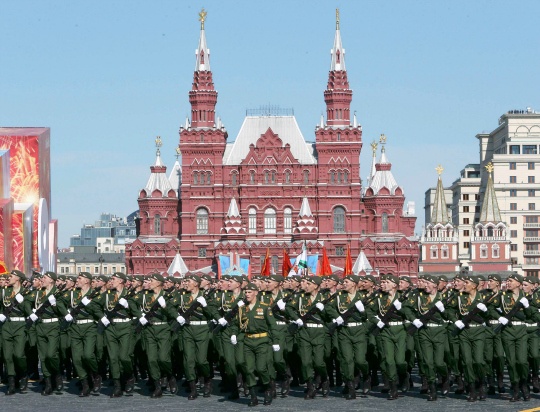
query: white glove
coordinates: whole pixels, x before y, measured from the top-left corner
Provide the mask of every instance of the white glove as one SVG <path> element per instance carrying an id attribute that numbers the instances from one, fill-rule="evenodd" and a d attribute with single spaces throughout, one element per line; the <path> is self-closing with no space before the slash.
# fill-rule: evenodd
<path id="1" fill-rule="evenodd" d="M 377 327 L 381 329 L 385 327 L 385 323 L 379 320 L 377 324 Z"/>
<path id="2" fill-rule="evenodd" d="M 365 308 L 362 302 L 363 301 L 358 300 L 355 304 L 355 306 L 359 312 L 364 312 Z"/>
<path id="3" fill-rule="evenodd" d="M 246 305 L 245 304 L 243 300 L 240 300 L 238 303 L 238 307 L 242 307 Z"/>
<path id="4" fill-rule="evenodd" d="M 416 320 L 412 320 L 414 321 L 412 322 L 414 326 L 418 329 L 422 327 L 423 325 L 423 323 L 418 319 L 414 319 Z"/>
<path id="5" fill-rule="evenodd" d="M 33 313 L 29 316 L 32 321 L 35 322 L 38 320 L 38 316 L 36 315 L 34 314 L 36 313 Z"/>
<path id="6" fill-rule="evenodd" d="M 180 315 L 176 318 L 176 320 L 180 325 L 184 325 L 186 322 L 184 317 Z"/>
<path id="7" fill-rule="evenodd" d="M 343 324 L 344 324 L 344 319 L 340 316 L 336 317 L 338 318 L 333 319 L 333 322 L 337 324 L 339 326 Z"/>
<path id="8" fill-rule="evenodd" d="M 5 315 L 1 314 L 0 315 L 0 323 L 4 323 L 6 320 L 7 319 Z"/>
<path id="9" fill-rule="evenodd" d="M 295 321 L 294 322 L 300 327 L 302 327 L 304 324 L 301 318 L 299 318 Z"/>
<path id="10" fill-rule="evenodd" d="M 161 296 L 158 298 L 158 302 L 161 307 L 164 308 L 166 307 L 166 302 L 163 296 Z"/>
<path id="11" fill-rule="evenodd" d="M 81 301 L 81 303 L 85 306 L 87 306 L 91 301 L 92 300 L 88 299 L 85 295 Z"/>
<path id="12" fill-rule="evenodd" d="M 15 296 L 15 300 L 16 299 L 18 303 L 22 303 L 24 301 L 24 297 L 19 293 Z"/>
<path id="13" fill-rule="evenodd" d="M 324 306 L 321 302 L 317 302 L 315 306 L 316 306 L 318 310 L 322 312 L 324 310 Z"/>
<path id="14" fill-rule="evenodd" d="M 508 319 L 504 317 L 500 317 L 498 320 L 499 323 L 503 325 L 507 325 L 509 321 L 508 320 Z"/>
<path id="15" fill-rule="evenodd" d="M 398 311 L 401 309 L 402 305 L 402 304 L 399 300 L 395 300 L 393 303 L 393 305 L 396 309 Z"/>
<path id="16" fill-rule="evenodd" d="M 235 345 L 237 344 L 237 339 L 236 335 L 232 335 L 230 339 L 232 344 Z"/>
<path id="17" fill-rule="evenodd" d="M 285 302 L 281 299 L 280 298 L 277 302 L 277 305 L 280 311 L 283 311 L 284 310 L 286 306 Z"/>
<path id="18" fill-rule="evenodd" d="M 486 305 L 482 303 L 478 303 L 477 306 L 478 309 L 484 312 L 487 312 L 487 309 Z"/>
<path id="19" fill-rule="evenodd" d="M 459 328 L 460 330 L 465 328 L 465 324 L 460 320 L 457 320 L 455 323 L 454 322 L 455 326 Z"/>
<path id="20" fill-rule="evenodd" d="M 110 322 L 106 316 L 105 316 L 103 317 L 102 317 L 100 321 L 101 321 L 101 322 L 105 327 L 109 326 Z"/>
<path id="21" fill-rule="evenodd" d="M 218 319 L 218 323 L 222 326 L 224 327 L 227 326 L 228 323 L 226 319 L 222 317 L 223 318 Z"/>
<path id="22" fill-rule="evenodd" d="M 529 302 L 527 298 L 525 297 L 524 297 L 520 299 L 520 303 L 522 304 L 524 308 L 528 308 L 529 306 Z"/>
<path id="23" fill-rule="evenodd" d="M 55 299 L 54 295 L 50 295 L 48 298 L 49 303 L 53 306 L 56 306 L 56 297 Z"/>
<path id="24" fill-rule="evenodd" d="M 128 303 L 126 299 L 125 298 L 121 298 L 118 303 L 125 308 L 128 308 Z"/>
<path id="25" fill-rule="evenodd" d="M 65 320 L 68 322 L 72 322 L 73 320 L 73 316 L 72 318 L 71 314 L 67 314 L 65 317 Z"/>
<path id="26" fill-rule="evenodd" d="M 144 317 L 139 318 L 139 323 L 144 326 L 147 324 L 148 324 L 148 320 L 143 316 Z"/>
<path id="27" fill-rule="evenodd" d="M 198 303 L 200 303 L 203 308 L 207 306 L 207 304 L 206 299 L 202 296 L 201 296 L 196 299 Z"/>
<path id="28" fill-rule="evenodd" d="M 280 350 L 280 346 L 279 344 L 276 344 L 272 345 L 272 348 L 274 352 L 278 352 Z"/>
<path id="29" fill-rule="evenodd" d="M 439 312 L 443 313 L 445 310 L 444 304 L 440 301 L 439 301 L 435 303 L 435 305 L 439 311 Z"/>

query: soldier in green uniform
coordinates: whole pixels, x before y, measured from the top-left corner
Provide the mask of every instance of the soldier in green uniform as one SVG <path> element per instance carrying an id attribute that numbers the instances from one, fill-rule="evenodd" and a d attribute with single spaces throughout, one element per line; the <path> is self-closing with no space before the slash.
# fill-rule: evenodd
<path id="1" fill-rule="evenodd" d="M 525 295 L 529 300 L 531 316 L 526 319 L 528 359 L 532 385 L 535 393 L 537 393 L 540 389 L 538 380 L 539 364 L 539 345 L 540 339 L 538 333 L 538 320 L 540 320 L 540 296 L 537 292 L 538 281 L 538 277 L 528 276 L 523 279 L 522 288 Z"/>
<path id="2" fill-rule="evenodd" d="M 248 406 L 254 406 L 258 405 L 258 401 L 255 384 L 257 375 L 265 388 L 264 405 L 270 405 L 272 401 L 272 392 L 270 386 L 270 375 L 268 369 L 268 350 L 278 351 L 281 349 L 278 341 L 274 338 L 274 334 L 276 325 L 274 316 L 268 305 L 262 302 L 258 298 L 258 287 L 254 284 L 249 282 L 244 291 L 246 304 L 240 308 L 234 328 L 234 333 L 231 338 L 232 343 L 236 342 L 236 334 L 241 331 L 245 334 L 243 347 L 246 372 L 246 382 L 250 390 L 251 399 Z"/>
<path id="3" fill-rule="evenodd" d="M 72 379 L 73 368 L 71 352 L 70 341 L 67 329 L 60 328 L 60 350 L 59 355 L 60 371 L 61 375 L 65 373 L 65 376 L 68 381 Z M 68 287 L 68 279 L 66 275 L 59 274 L 61 275 L 57 275 L 56 287 L 62 290 L 63 294 L 64 294 L 73 289 L 73 283 L 69 282 L 70 287 Z"/>
<path id="4" fill-rule="evenodd" d="M 37 347 L 37 333 L 35 323 L 29 328 L 27 328 L 27 341 L 25 353 L 27 357 L 28 379 L 30 381 L 40 381 L 39 368 L 39 359 Z M 35 298 L 35 293 L 41 289 L 41 274 L 34 270 L 31 281 L 32 297 L 33 295 L 32 302 Z"/>

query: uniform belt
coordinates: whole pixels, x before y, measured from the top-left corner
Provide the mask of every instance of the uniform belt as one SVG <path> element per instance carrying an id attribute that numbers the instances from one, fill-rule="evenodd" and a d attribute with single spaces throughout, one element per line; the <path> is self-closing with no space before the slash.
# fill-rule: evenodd
<path id="1" fill-rule="evenodd" d="M 83 324 L 94 323 L 94 320 L 90 319 L 82 319 L 80 320 L 76 320 L 76 323 L 79 324 Z"/>
<path id="2" fill-rule="evenodd" d="M 348 327 L 352 327 L 364 325 L 363 324 L 362 322 L 350 322 L 344 325 L 344 326 Z"/>
<path id="3" fill-rule="evenodd" d="M 27 320 L 23 317 L 10 317 L 9 320 L 10 321 L 12 322 L 17 321 L 23 321 Z"/>
<path id="4" fill-rule="evenodd" d="M 445 326 L 442 324 L 440 324 L 428 322 L 426 325 L 428 327 L 436 327 Z"/>
<path id="5" fill-rule="evenodd" d="M 50 318 L 48 319 L 42 319 L 41 321 L 44 323 L 49 323 L 58 322 L 58 318 Z"/>
<path id="6" fill-rule="evenodd" d="M 261 338 L 269 336 L 267 332 L 262 332 L 264 333 L 252 334 L 245 334 L 245 337 L 250 338 Z"/>
<path id="7" fill-rule="evenodd" d="M 527 323 L 526 326 L 529 327 L 534 327 L 538 326 L 538 323 Z"/>
<path id="8" fill-rule="evenodd" d="M 489 321 L 490 325 L 497 325 L 499 324 L 498 320 L 491 320 Z"/>
<path id="9" fill-rule="evenodd" d="M 287 323 L 283 321 L 276 321 L 276 325 L 286 325 Z"/>
<path id="10" fill-rule="evenodd" d="M 133 320 L 129 318 L 113 318 L 112 321 L 112 323 L 123 323 L 130 322 Z"/>
<path id="11" fill-rule="evenodd" d="M 208 321 L 191 321 L 190 320 L 189 325 L 208 325 Z"/>
<path id="12" fill-rule="evenodd" d="M 469 328 L 473 328 L 485 326 L 485 324 L 483 323 L 481 324 L 469 324 L 468 326 Z"/>
<path id="13" fill-rule="evenodd" d="M 323 326 L 322 324 L 312 323 L 306 323 L 305 326 L 311 328 L 322 328 Z"/>
<path id="14" fill-rule="evenodd" d="M 388 326 L 402 326 L 403 324 L 403 322 L 401 321 L 392 321 L 387 323 Z"/>
<path id="15" fill-rule="evenodd" d="M 526 323 L 521 321 L 511 321 L 511 325 L 513 326 L 526 325 Z"/>
<path id="16" fill-rule="evenodd" d="M 163 325 L 167 324 L 167 322 L 161 321 L 157 322 L 150 322 L 150 325 L 156 326 L 159 325 Z"/>

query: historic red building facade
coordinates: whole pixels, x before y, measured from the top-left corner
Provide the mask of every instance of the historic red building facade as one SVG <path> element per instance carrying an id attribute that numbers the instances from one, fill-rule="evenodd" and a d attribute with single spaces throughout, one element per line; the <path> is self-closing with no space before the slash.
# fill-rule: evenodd
<path id="1" fill-rule="evenodd" d="M 386 156 L 384 145 L 379 161 L 375 160 L 377 144 L 372 145 L 374 157 L 367 184 L 363 186 L 360 175 L 360 154 L 362 147 L 362 129 L 350 109 L 352 93 L 349 85 L 338 20 L 331 57 L 331 65 L 324 97 L 326 105 L 326 120 L 322 117 L 316 129 L 314 143 L 306 142 L 292 113 L 283 110 L 249 111 L 235 140 L 228 143 L 228 133 L 215 112 L 218 94 L 214 87 L 203 21 L 201 29 L 192 88 L 189 94 L 191 116 L 180 129 L 181 172 L 178 188 L 159 179 L 166 174 L 159 155 L 146 188 L 139 193 L 140 231 L 137 241 L 126 246 L 127 268 L 132 273 L 146 273 L 151 270 L 166 270 L 175 256 L 180 255 L 190 270 L 216 271 L 217 256 L 233 252 L 244 259 L 249 257 L 251 273 L 258 273 L 268 249 L 272 258 L 272 264 L 278 274 L 284 248 L 292 258 L 297 256 L 305 243 L 309 255 L 319 255 L 325 246 L 332 265 L 344 268 L 346 251 L 349 245 L 354 260 L 363 251 L 375 271 L 385 273 L 416 275 L 419 255 L 418 240 L 414 235 L 415 216 L 406 215 L 403 211 L 405 197 L 391 173 L 391 165 Z"/>

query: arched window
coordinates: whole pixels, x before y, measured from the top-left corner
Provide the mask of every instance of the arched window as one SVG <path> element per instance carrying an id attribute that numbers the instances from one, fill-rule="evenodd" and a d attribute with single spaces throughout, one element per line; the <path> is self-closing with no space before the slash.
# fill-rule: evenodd
<path id="1" fill-rule="evenodd" d="M 388 217 L 387 213 L 384 212 L 382 215 L 382 233 L 387 233 L 388 231 Z"/>
<path id="2" fill-rule="evenodd" d="M 207 172 L 207 180 L 206 182 L 209 186 L 211 183 L 211 173 L 209 172 Z"/>
<path id="3" fill-rule="evenodd" d="M 488 248 L 486 244 L 482 244 L 480 247 L 480 257 L 483 258 L 487 258 L 488 256 Z"/>
<path id="4" fill-rule="evenodd" d="M 432 259 L 437 259 L 438 257 L 438 249 L 436 245 L 432 245 L 430 249 L 430 255 Z"/>
<path id="5" fill-rule="evenodd" d="M 250 183 L 253 184 L 255 183 L 255 171 L 251 170 L 253 171 L 250 171 Z"/>
<path id="6" fill-rule="evenodd" d="M 285 183 L 290 183 L 291 181 L 291 173 L 288 169 L 285 173 Z"/>
<path id="7" fill-rule="evenodd" d="M 279 267 L 279 260 L 278 256 L 274 255 L 271 258 L 271 268 L 273 272 L 274 273 L 278 273 Z"/>
<path id="8" fill-rule="evenodd" d="M 292 209 L 288 207 L 284 209 L 284 234 L 288 234 L 292 233 Z"/>
<path id="9" fill-rule="evenodd" d="M 193 174 L 193 179 L 194 185 L 197 185 L 198 183 L 198 174 L 199 173 L 195 172 Z"/>
<path id="10" fill-rule="evenodd" d="M 348 183 L 349 179 L 349 172 L 346 170 L 344 173 L 344 183 Z"/>
<path id="11" fill-rule="evenodd" d="M 345 231 L 345 210 L 343 207 L 339 206 L 333 209 L 333 223 L 334 233 L 344 233 Z"/>
<path id="12" fill-rule="evenodd" d="M 208 234 L 208 211 L 204 208 L 199 208 L 196 212 L 196 226 L 197 234 Z"/>
<path id="13" fill-rule="evenodd" d="M 500 250 L 499 245 L 495 244 L 492 247 L 492 258 L 499 258 L 500 254 L 499 256 Z"/>
<path id="14" fill-rule="evenodd" d="M 489 237 L 493 237 L 494 235 L 494 231 L 493 226 L 492 228 L 491 226 L 487 228 L 487 236 Z"/>
<path id="15" fill-rule="evenodd" d="M 448 259 L 449 255 L 449 249 L 447 245 L 443 245 L 441 248 L 441 257 L 444 259 Z"/>
<path id="16" fill-rule="evenodd" d="M 271 181 L 273 184 L 276 183 L 276 173 L 277 172 L 273 171 L 271 173 Z"/>
<path id="17" fill-rule="evenodd" d="M 335 171 L 331 171 L 330 174 L 330 182 L 331 184 L 335 184 Z"/>
<path id="18" fill-rule="evenodd" d="M 264 233 L 267 234 L 275 234 L 276 232 L 276 213 L 274 209 L 272 208 L 267 208 L 264 213 Z"/>
<path id="19" fill-rule="evenodd" d="M 257 218 L 256 214 L 257 214 L 256 208 L 252 207 L 249 209 L 248 216 L 249 216 L 248 231 L 251 234 L 255 234 L 256 232 Z"/>
<path id="20" fill-rule="evenodd" d="M 338 171 L 338 177 L 337 181 L 339 185 L 340 184 L 342 183 L 343 175 L 342 171 Z"/>
<path id="21" fill-rule="evenodd" d="M 231 180 L 233 186 L 236 186 L 237 184 L 237 175 L 236 173 L 232 173 Z"/>
<path id="22" fill-rule="evenodd" d="M 305 170 L 307 171 L 304 171 L 304 184 L 310 183 L 309 182 L 309 171 Z"/>
<path id="23" fill-rule="evenodd" d="M 264 180 L 265 184 L 268 184 L 269 182 L 269 173 L 270 172 L 266 171 L 264 173 Z"/>
<path id="24" fill-rule="evenodd" d="M 161 223 L 160 218 L 161 218 L 159 214 L 156 214 L 154 217 L 154 234 L 159 235 L 161 235 Z"/>

